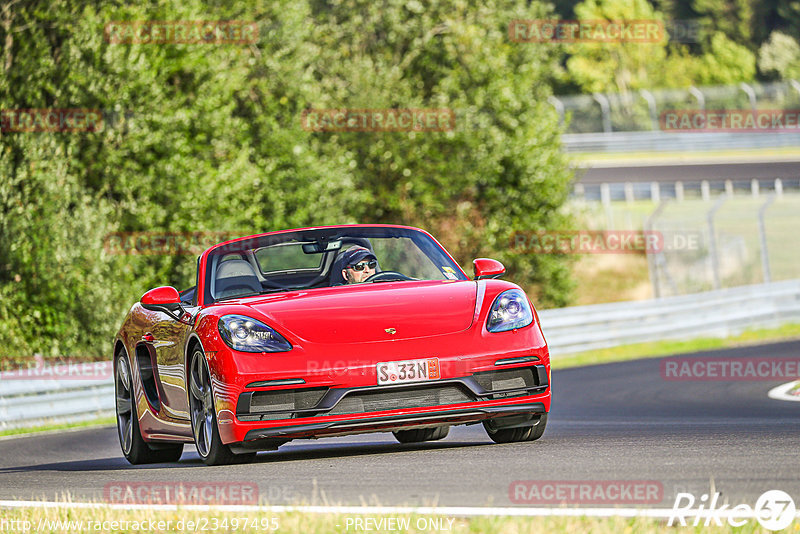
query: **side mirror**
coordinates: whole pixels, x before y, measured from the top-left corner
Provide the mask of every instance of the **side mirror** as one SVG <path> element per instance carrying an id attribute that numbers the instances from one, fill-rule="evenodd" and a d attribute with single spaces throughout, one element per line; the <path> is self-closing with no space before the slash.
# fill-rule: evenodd
<path id="1" fill-rule="evenodd" d="M 140 302 L 144 308 L 153 311 L 160 311 L 173 312 L 181 308 L 180 296 L 178 292 L 174 287 L 168 286 L 163 286 L 149 290 L 143 295 Z"/>
<path id="2" fill-rule="evenodd" d="M 478 258 L 478 259 L 473 260 L 474 280 L 479 280 L 489 278 L 497 278 L 506 272 L 505 267 L 499 261 L 487 258 Z"/>

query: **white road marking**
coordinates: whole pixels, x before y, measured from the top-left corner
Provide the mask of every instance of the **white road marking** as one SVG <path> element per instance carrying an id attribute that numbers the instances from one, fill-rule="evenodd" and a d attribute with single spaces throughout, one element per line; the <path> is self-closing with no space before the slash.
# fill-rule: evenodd
<path id="1" fill-rule="evenodd" d="M 481 507 L 440 507 L 344 506 L 305 506 L 207 505 L 189 505 L 167 504 L 154 505 L 138 504 L 117 504 L 103 503 L 0 500 L 0 508 L 48 508 L 134 510 L 176 511 L 235 512 L 335 514 L 380 515 L 391 515 L 406 514 L 462 517 L 493 516 L 533 517 L 538 516 L 571 517 L 641 517 L 661 519 L 667 519 L 676 513 L 673 509 L 661 508 L 567 508 Z M 709 517 L 709 511 L 687 510 L 681 512 L 684 517 Z M 722 519 L 728 519 L 731 511 L 713 510 L 711 514 Z M 758 515 L 754 512 L 749 514 L 737 512 L 734 517 L 753 519 Z M 800 510 L 795 515 L 800 519 Z"/>
<path id="2" fill-rule="evenodd" d="M 768 393 L 768 397 L 773 399 L 796 402 L 800 401 L 800 394 L 791 394 L 789 391 L 796 388 L 800 383 L 800 381 L 795 381 L 772 388 Z"/>

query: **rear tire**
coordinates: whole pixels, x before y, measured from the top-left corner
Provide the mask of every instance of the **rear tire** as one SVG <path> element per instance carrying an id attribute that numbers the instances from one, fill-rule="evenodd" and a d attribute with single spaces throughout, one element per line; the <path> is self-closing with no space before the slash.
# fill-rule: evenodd
<path id="1" fill-rule="evenodd" d="M 444 438 L 448 435 L 450 426 L 445 425 L 440 427 L 409 430 L 394 431 L 393 433 L 398 442 L 403 443 L 414 443 L 439 440 Z"/>
<path id="2" fill-rule="evenodd" d="M 219 432 L 210 375 L 207 362 L 202 350 L 196 348 L 190 360 L 189 375 L 189 399 L 192 430 L 197 451 L 203 461 L 207 465 L 225 465 L 252 461 L 257 453 L 234 454 L 228 445 L 222 443 Z"/>
<path id="3" fill-rule="evenodd" d="M 543 413 L 535 426 L 501 429 L 493 429 L 491 420 L 483 423 L 488 436 L 496 443 L 505 443 L 529 441 L 533 441 L 539 439 L 544 433 L 547 423 L 548 413 Z"/>
<path id="4" fill-rule="evenodd" d="M 181 457 L 183 450 L 183 444 L 155 444 L 151 447 L 142 437 L 138 423 L 138 411 L 134 403 L 133 385 L 130 363 L 124 349 L 117 354 L 115 369 L 115 384 L 116 412 L 118 435 L 123 454 L 128 461 L 134 465 L 157 463 L 177 462 Z"/>

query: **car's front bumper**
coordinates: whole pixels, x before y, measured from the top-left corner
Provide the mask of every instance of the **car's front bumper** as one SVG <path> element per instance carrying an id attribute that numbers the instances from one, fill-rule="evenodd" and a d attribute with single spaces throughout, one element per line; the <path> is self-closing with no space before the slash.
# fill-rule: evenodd
<path id="1" fill-rule="evenodd" d="M 527 402 L 513 405 L 483 406 L 464 408 L 454 408 L 444 407 L 432 413 L 425 413 L 386 415 L 373 415 L 369 417 L 334 421 L 327 421 L 278 427 L 255 429 L 248 431 L 243 443 L 254 440 L 273 438 L 288 439 L 315 437 L 325 437 L 370 432 L 386 431 L 415 428 L 472 423 L 495 417 L 520 414 L 542 414 L 546 412 L 544 402 Z"/>
<path id="2" fill-rule="evenodd" d="M 305 387 L 275 390 L 245 391 L 239 395 L 235 411 L 220 419 L 223 442 L 257 445 L 257 440 L 308 438 L 437 426 L 475 423 L 491 418 L 521 414 L 540 414 L 549 411 L 550 400 L 549 377 L 544 365 L 539 362 L 442 380 L 384 386 L 313 388 Z"/>
<path id="3" fill-rule="evenodd" d="M 220 436 L 224 444 L 240 444 L 246 441 L 314 437 L 418 427 L 476 422 L 506 414 L 529 412 L 545 413 L 550 409 L 550 367 L 547 347 L 537 323 L 530 327 L 492 335 L 483 329 L 440 336 L 354 344 L 294 344 L 293 351 L 271 355 L 240 353 L 218 344 L 218 352 L 208 352 L 214 387 Z M 376 362 L 404 361 L 437 357 L 440 374 L 439 379 L 415 383 L 379 385 Z M 522 381 L 498 375 L 487 382 L 487 375 L 530 368 L 530 376 Z M 537 403 L 536 409 L 517 407 Z"/>

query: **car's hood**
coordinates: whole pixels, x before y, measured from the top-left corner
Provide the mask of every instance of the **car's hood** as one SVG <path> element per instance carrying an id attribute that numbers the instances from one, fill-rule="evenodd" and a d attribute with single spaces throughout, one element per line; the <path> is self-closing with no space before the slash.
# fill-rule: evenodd
<path id="1" fill-rule="evenodd" d="M 259 312 L 281 333 L 315 343 L 350 343 L 405 339 L 452 333 L 469 329 L 473 319 L 476 297 L 476 283 L 469 281 L 404 281 L 375 283 L 284 293 L 248 302 L 239 301 Z"/>

